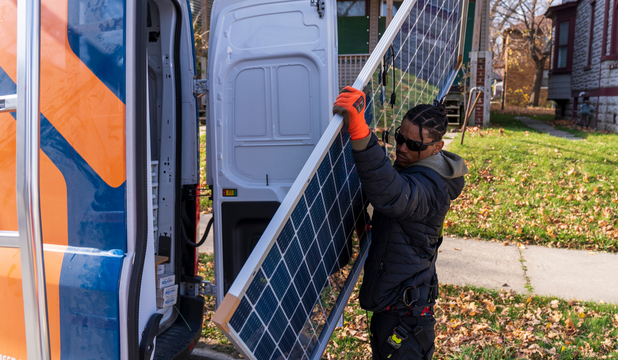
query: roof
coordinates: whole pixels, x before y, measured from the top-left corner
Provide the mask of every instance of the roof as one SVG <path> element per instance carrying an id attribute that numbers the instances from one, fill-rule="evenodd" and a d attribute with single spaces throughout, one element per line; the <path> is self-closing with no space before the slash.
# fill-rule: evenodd
<path id="1" fill-rule="evenodd" d="M 555 16 L 557 12 L 560 12 L 568 9 L 575 8 L 579 5 L 579 0 L 574 0 L 576 1 L 569 1 L 562 4 L 549 7 L 545 14 L 545 16 L 549 18 L 554 19 Z"/>

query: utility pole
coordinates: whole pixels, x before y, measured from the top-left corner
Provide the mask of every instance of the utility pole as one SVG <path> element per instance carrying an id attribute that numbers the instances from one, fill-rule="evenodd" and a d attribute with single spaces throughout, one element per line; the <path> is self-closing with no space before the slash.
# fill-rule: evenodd
<path id="1" fill-rule="evenodd" d="M 490 0 L 476 0 L 474 27 L 473 28 L 472 50 L 470 53 L 470 89 L 477 87 L 483 89 L 483 95 L 479 100 L 470 119 L 470 125 L 481 125 L 487 127 L 490 123 L 490 109 L 491 91 L 492 65 L 492 53 L 489 49 Z"/>
<path id="2" fill-rule="evenodd" d="M 508 48 L 510 37 L 510 32 L 507 32 L 507 36 L 506 37 L 504 45 L 503 43 L 504 64 L 503 81 L 501 99 L 501 110 L 504 110 L 506 92 L 507 76 L 508 62 L 509 46 Z"/>

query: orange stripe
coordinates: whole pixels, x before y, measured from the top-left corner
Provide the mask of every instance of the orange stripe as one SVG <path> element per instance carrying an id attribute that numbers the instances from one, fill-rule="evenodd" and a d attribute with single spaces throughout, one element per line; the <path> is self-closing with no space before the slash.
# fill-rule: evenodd
<path id="1" fill-rule="evenodd" d="M 19 359 L 27 360 L 26 347 L 26 340 L 20 264 L 20 253 L 18 249 L 0 248 L 0 318 L 6 326 L 0 326 L 0 354 L 9 356 Z M 59 282 L 64 253 L 56 251 L 44 251 L 47 290 L 50 343 L 52 359 L 60 359 L 61 348 L 60 343 Z"/>
<path id="2" fill-rule="evenodd" d="M 8 113 L 0 113 L 0 167 L 1 171 L 0 178 L 0 230 L 9 230 L 14 231 L 18 230 L 17 210 L 16 201 L 16 123 L 14 118 Z"/>
<path id="3" fill-rule="evenodd" d="M 40 182 L 41 204 L 42 223 L 43 239 L 45 244 L 68 245 L 68 220 L 67 197 L 67 189 L 64 177 L 60 171 L 44 153 L 40 150 Z"/>
<path id="4" fill-rule="evenodd" d="M 42 2 L 41 61 L 41 111 L 53 125 L 108 185 L 118 188 L 125 180 L 125 106 L 87 67 L 71 50 L 67 37 L 67 0 L 46 0 Z M 16 82 L 16 74 L 17 4 L 16 0 L 0 0 L 0 9 L 3 13 L 0 29 L 2 35 L 3 49 L 0 53 L 0 66 Z"/>

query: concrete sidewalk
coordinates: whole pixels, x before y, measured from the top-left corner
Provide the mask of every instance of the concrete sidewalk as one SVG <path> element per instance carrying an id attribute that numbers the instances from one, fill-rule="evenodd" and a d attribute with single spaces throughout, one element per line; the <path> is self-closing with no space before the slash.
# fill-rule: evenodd
<path id="1" fill-rule="evenodd" d="M 567 139 L 572 140 L 582 140 L 582 138 L 577 137 L 574 135 L 564 131 L 555 129 L 554 127 L 544 122 L 532 119 L 528 117 L 514 117 L 518 120 L 523 122 L 527 126 L 541 132 L 546 133 L 553 136 Z"/>
<path id="2" fill-rule="evenodd" d="M 515 245 L 504 246 L 500 243 L 477 240 L 466 240 L 448 237 L 444 239 L 437 261 L 437 269 L 440 283 L 480 286 L 495 289 L 512 289 L 520 293 L 529 293 L 525 286 L 528 280 L 534 294 L 559 297 L 566 300 L 575 299 L 618 304 L 618 255 L 577 250 L 557 249 L 538 246 L 527 246 L 521 250 Z"/>

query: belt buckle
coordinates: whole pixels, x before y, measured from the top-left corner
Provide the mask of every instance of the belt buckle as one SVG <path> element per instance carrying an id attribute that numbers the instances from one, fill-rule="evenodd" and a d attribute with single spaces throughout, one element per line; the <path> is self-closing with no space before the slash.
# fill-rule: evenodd
<path id="1" fill-rule="evenodd" d="M 400 348 L 403 341 L 407 340 L 408 337 L 407 334 L 402 335 L 398 332 L 399 327 L 396 327 L 393 332 L 387 339 L 387 343 L 396 350 Z"/>

